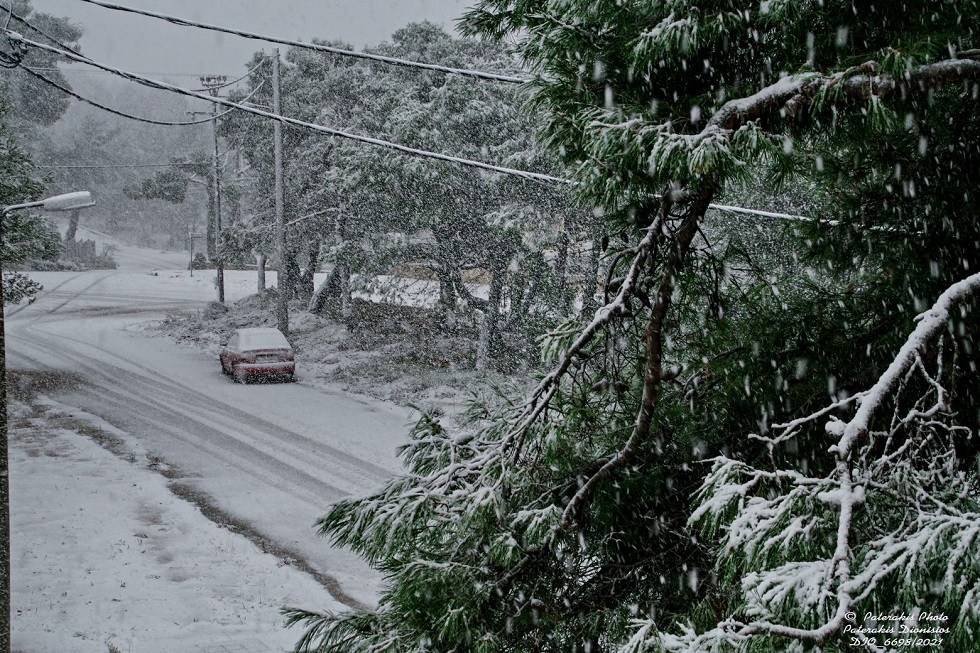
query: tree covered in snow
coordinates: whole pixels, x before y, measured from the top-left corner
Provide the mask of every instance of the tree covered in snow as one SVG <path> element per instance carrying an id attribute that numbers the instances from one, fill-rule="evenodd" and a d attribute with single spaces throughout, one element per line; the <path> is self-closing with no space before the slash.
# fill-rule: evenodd
<path id="1" fill-rule="evenodd" d="M 352 275 L 369 278 L 409 267 L 428 269 L 440 285 L 439 314 L 445 328 L 480 322 L 482 352 L 499 350 L 501 330 L 520 330 L 519 319 L 550 311 L 545 291 L 557 284 L 534 283 L 542 250 L 555 245 L 561 213 L 572 223 L 579 213 L 571 207 L 567 190 L 514 180 L 499 175 L 296 129 L 284 130 L 287 222 L 303 219 L 289 227 L 288 242 L 296 258 L 317 263 L 320 255 L 334 265 L 332 275 L 311 300 L 310 308 L 316 312 L 335 305 L 349 318 Z M 512 86 L 482 83 L 438 72 L 395 67 L 295 48 L 284 53 L 282 71 L 282 112 L 296 118 L 443 154 L 542 171 L 555 163 L 534 140 L 532 122 L 519 111 L 519 99 Z M 514 62 L 498 45 L 453 37 L 429 22 L 408 25 L 369 52 L 400 58 L 474 68 L 506 71 Z M 272 213 L 271 129 L 268 123 L 239 115 L 225 125 L 226 134 L 241 133 L 254 176 L 253 197 L 261 221 L 268 223 Z M 253 87 L 266 80 L 253 101 L 269 105 L 268 68 L 259 55 L 251 62 Z M 490 280 L 490 297 L 478 297 L 463 280 L 464 271 L 485 270 Z M 503 316 L 506 299 L 517 309 Z"/>
<path id="2" fill-rule="evenodd" d="M 206 124 L 189 127 L 150 125 L 112 114 L 89 104 L 73 100 L 58 121 L 36 131 L 30 140 L 32 154 L 49 178 L 49 192 L 54 193 L 85 189 L 97 196 L 99 209 L 82 214 L 84 223 L 112 233 L 132 242 L 149 243 L 179 249 L 184 247 L 189 224 L 199 219 L 207 195 L 195 187 L 185 203 L 186 188 L 181 176 L 190 169 L 180 165 L 173 169 L 145 167 L 146 162 L 157 164 L 180 158 L 183 162 L 192 157 L 202 161 L 203 181 L 209 178 L 206 154 L 210 149 L 210 126 Z M 130 115 L 163 121 L 172 120 L 174 116 L 184 117 L 191 107 L 184 97 L 153 91 L 109 78 L 95 79 L 100 76 L 80 76 L 72 87 L 75 92 Z M 66 241 L 74 242 L 78 216 L 73 216 L 65 235 Z"/>
<path id="3" fill-rule="evenodd" d="M 55 123 L 67 109 L 71 99 L 61 91 L 39 80 L 18 67 L 7 69 L 0 79 L 0 93 L 6 97 L 10 107 L 8 119 L 22 129 Z M 71 23 L 69 19 L 35 11 L 30 0 L 13 0 L 5 6 L 3 19 L 6 27 L 33 39 L 42 35 L 38 31 L 76 48 L 83 32 L 78 26 Z M 63 60 L 57 55 L 37 49 L 32 49 L 22 53 L 22 65 L 43 70 L 49 78 L 63 86 L 69 86 L 67 81 L 57 67 Z"/>
<path id="4" fill-rule="evenodd" d="M 708 0 L 482 0 L 464 19 L 469 32 L 511 42 L 537 80 L 530 85 L 534 104 L 546 116 L 541 136 L 565 162 L 581 202 L 603 216 L 606 277 L 603 306 L 554 330 L 543 343 L 546 372 L 529 395 L 475 408 L 459 429 L 425 413 L 403 453 L 409 471 L 370 496 L 340 501 L 318 523 L 324 535 L 359 552 L 390 581 L 375 613 L 334 616 L 293 611 L 292 620 L 307 627 L 300 650 L 375 651 L 664 651 L 877 650 L 850 640 L 867 615 L 946 616 L 946 645 L 962 651 L 980 626 L 977 597 L 978 405 L 977 298 L 980 249 L 977 184 L 980 3 L 916 1 L 899 3 Z M 729 218 L 711 208 L 749 187 L 802 193 L 811 219 L 774 224 L 765 217 Z M 753 193 L 759 209 L 779 208 L 765 194 Z"/>
<path id="5" fill-rule="evenodd" d="M 287 228 L 286 261 L 279 267 L 285 273 L 279 284 L 292 295 L 310 295 L 313 291 L 312 273 L 320 262 L 321 244 L 330 236 L 336 213 L 336 204 L 331 198 L 333 181 L 328 172 L 331 151 L 335 146 L 333 139 L 301 130 L 283 128 L 283 143 L 285 218 L 287 222 L 299 221 Z M 347 59 L 326 56 L 294 48 L 284 52 L 281 64 L 281 86 L 282 110 L 284 114 L 304 121 L 325 123 L 341 129 L 348 127 L 354 89 L 361 88 L 357 67 L 350 65 Z M 222 134 L 241 151 L 247 165 L 239 175 L 250 220 L 248 226 L 266 245 L 259 250 L 262 255 L 274 258 L 278 254 L 273 246 L 274 222 L 274 163 L 272 122 L 234 112 L 221 122 Z M 272 105 L 271 57 L 267 52 L 255 53 L 249 64 L 249 101 L 266 108 Z M 232 99 L 243 100 L 246 93 L 232 94 Z M 337 47 L 350 48 L 345 43 L 328 43 Z"/>

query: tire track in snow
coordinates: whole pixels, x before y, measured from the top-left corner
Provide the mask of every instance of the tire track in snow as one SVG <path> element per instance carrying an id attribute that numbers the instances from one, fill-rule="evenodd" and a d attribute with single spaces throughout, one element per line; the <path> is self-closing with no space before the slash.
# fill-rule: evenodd
<path id="1" fill-rule="evenodd" d="M 80 272 L 50 288 L 44 288 L 37 296 L 35 300 L 26 304 L 17 306 L 6 312 L 5 317 L 9 318 L 17 315 L 28 308 L 41 308 L 43 301 L 41 306 L 35 306 L 37 299 L 52 297 L 57 295 L 57 291 L 66 285 L 88 274 L 84 272 Z M 93 286 L 104 280 L 105 276 L 103 276 L 82 290 L 72 293 L 70 301 Z M 69 302 L 65 303 L 48 312 L 52 313 Z M 34 320 L 38 319 L 43 316 L 39 314 Z M 119 273 L 112 273 L 108 276 Z"/>

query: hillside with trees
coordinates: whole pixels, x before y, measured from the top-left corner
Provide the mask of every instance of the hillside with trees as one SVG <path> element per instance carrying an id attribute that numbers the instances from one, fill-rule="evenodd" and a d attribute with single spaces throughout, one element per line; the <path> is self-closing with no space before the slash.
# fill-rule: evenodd
<path id="1" fill-rule="evenodd" d="M 528 182 L 293 128 L 284 132 L 285 206 L 289 227 L 282 289 L 307 301 L 312 312 L 333 312 L 356 330 L 351 299 L 352 285 L 410 270 L 438 283 L 437 323 L 442 329 L 472 343 L 474 364 L 481 369 L 512 365 L 514 357 L 525 358 L 536 337 L 570 311 L 571 296 L 566 242 L 562 262 L 549 264 L 544 259 L 571 230 L 582 241 L 590 237 L 582 210 L 573 206 L 567 189 Z M 442 73 L 403 69 L 293 48 L 283 55 L 282 112 L 293 118 L 463 158 L 498 161 L 508 166 L 547 172 L 556 164 L 534 140 L 532 121 L 520 111 L 521 99 L 515 88 L 497 84 L 479 84 Z M 277 254 L 267 248 L 273 225 L 273 168 L 271 125 L 260 118 L 239 114 L 223 122 L 222 135 L 239 145 L 249 165 L 242 192 L 252 217 L 225 240 L 239 250 L 227 254 L 245 261 L 252 250 L 269 259 Z M 498 46 L 452 37 L 431 24 L 412 24 L 394 34 L 391 40 L 370 51 L 391 57 L 480 69 L 506 70 L 515 63 Z M 270 64 L 267 54 L 259 53 L 249 64 L 252 88 L 260 89 L 251 101 L 262 107 L 271 105 Z M 332 276 L 319 288 L 313 287 L 313 271 L 331 264 Z M 488 293 L 480 297 L 464 279 L 475 272 Z"/>

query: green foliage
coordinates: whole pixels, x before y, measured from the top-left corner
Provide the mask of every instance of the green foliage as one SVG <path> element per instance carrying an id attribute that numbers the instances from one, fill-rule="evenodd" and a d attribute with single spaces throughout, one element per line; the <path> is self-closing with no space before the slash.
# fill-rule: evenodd
<path id="1" fill-rule="evenodd" d="M 946 288 L 980 270 L 975 161 L 979 142 L 975 69 L 962 64 L 964 78 L 884 92 L 914 67 L 975 50 L 980 3 L 759 2 L 482 0 L 464 19 L 470 33 L 511 40 L 535 79 L 533 105 L 544 113 L 543 137 L 577 176 L 578 203 L 602 213 L 604 232 L 623 241 L 607 250 L 604 307 L 561 326 L 541 343 L 550 371 L 525 401 L 503 402 L 457 432 L 427 415 L 404 453 L 408 472 L 371 496 L 337 503 L 319 524 L 324 534 L 362 554 L 390 580 L 378 615 L 335 618 L 294 614 L 310 627 L 303 649 L 460 651 L 485 645 L 504 651 L 807 650 L 815 640 L 829 651 L 848 646 L 833 616 L 852 606 L 911 611 L 915 592 L 931 587 L 930 605 L 947 611 L 971 598 L 979 563 L 964 553 L 945 577 L 935 571 L 944 542 L 962 551 L 967 525 L 948 530 L 945 509 L 896 510 L 921 487 L 955 510 L 970 511 L 977 482 L 978 370 L 976 300 L 968 297 L 951 317 L 939 369 L 907 383 L 860 436 L 853 457 L 839 458 L 819 429 L 804 429 L 804 437 L 777 439 L 782 425 L 809 415 L 848 414 L 854 395 L 876 385 L 924 311 Z M 803 207 L 816 220 L 777 226 L 759 217 L 732 219 L 706 211 L 711 201 L 752 197 L 762 209 Z M 906 535 L 928 543 L 906 577 L 898 564 L 875 576 L 886 538 Z M 842 546 L 836 538 L 848 466 L 884 487 L 868 484 Z M 802 629 L 828 627 L 791 643 L 766 637 L 766 623 Z M 435 131 L 416 112 L 399 116 L 399 127 L 421 139 Z M 902 442 L 933 442 L 943 436 L 942 456 L 911 457 Z M 407 163 L 415 185 L 434 184 L 432 171 Z M 937 392 L 951 398 L 912 427 Z M 963 613 L 963 632 L 977 626 L 975 614 Z M 842 560 L 853 561 L 853 576 L 837 571 Z M 419 86 L 416 96 L 435 99 L 439 92 Z M 880 477 L 861 467 L 878 460 Z M 959 488 L 956 502 L 939 486 Z M 920 356 L 935 352 L 923 341 Z"/>
<path id="2" fill-rule="evenodd" d="M 43 191 L 43 187 L 34 176 L 35 170 L 32 160 L 15 139 L 6 121 L 7 107 L 6 103 L 0 101 L 0 205 L 4 206 L 29 202 L 37 200 Z"/>
<path id="3" fill-rule="evenodd" d="M 143 180 L 138 187 L 127 189 L 127 194 L 134 199 L 158 199 L 175 204 L 180 204 L 185 201 L 188 184 L 187 174 L 176 168 L 162 170 L 153 177 Z"/>
<path id="4" fill-rule="evenodd" d="M 208 269 L 212 267 L 208 260 L 206 255 L 202 252 L 196 252 L 192 260 L 188 265 L 188 269 L 199 270 L 204 269 Z"/>
<path id="5" fill-rule="evenodd" d="M 41 289 L 40 285 L 19 273 L 9 271 L 22 265 L 30 259 L 56 259 L 61 250 L 58 235 L 37 215 L 29 210 L 20 210 L 3 214 L 0 229 L 3 263 L 5 270 L 3 276 L 4 303 L 16 303 L 24 299 L 30 299 Z M 37 201 L 45 189 L 37 180 L 36 170 L 32 160 L 15 139 L 6 122 L 7 106 L 0 101 L 0 207 Z"/>
<path id="6" fill-rule="evenodd" d="M 302 219 L 287 230 L 287 255 L 299 260 L 320 250 L 326 258 L 365 278 L 391 274 L 397 265 L 427 266 L 436 273 L 440 286 L 440 309 L 444 326 L 456 325 L 460 333 L 488 324 L 492 360 L 499 365 L 524 357 L 524 351 L 549 320 L 542 316 L 555 308 L 545 304 L 554 284 L 553 275 L 543 275 L 535 265 L 544 249 L 554 245 L 559 212 L 570 214 L 568 195 L 563 189 L 542 188 L 473 169 L 293 129 L 284 132 L 286 222 Z M 547 172 L 554 162 L 535 142 L 532 121 L 518 110 L 521 102 L 517 89 L 499 84 L 481 84 L 450 75 L 371 64 L 291 48 L 285 55 L 282 67 L 282 100 L 284 112 L 297 118 L 441 153 Z M 493 70 L 506 70 L 514 64 L 500 47 L 474 40 L 453 38 L 436 25 L 423 23 L 408 25 L 372 51 L 389 56 Z M 235 115 L 222 125 L 226 136 L 241 139 L 255 174 L 249 194 L 257 212 L 256 229 L 271 224 L 274 195 L 269 123 Z M 482 269 L 505 281 L 503 292 L 525 309 L 503 317 L 499 308 L 474 295 L 463 281 L 465 271 Z M 256 55 L 254 85 L 268 77 L 270 66 Z M 270 90 L 266 84 L 253 100 L 268 106 Z M 508 275 L 509 263 L 519 270 Z"/>

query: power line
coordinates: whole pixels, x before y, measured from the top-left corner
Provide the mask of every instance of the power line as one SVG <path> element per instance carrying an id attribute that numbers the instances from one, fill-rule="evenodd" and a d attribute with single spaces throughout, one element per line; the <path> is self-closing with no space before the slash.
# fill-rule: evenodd
<path id="1" fill-rule="evenodd" d="M 55 53 L 114 73 L 121 77 L 149 87 L 168 91 L 246 112 L 289 125 L 402 152 L 410 155 L 439 160 L 536 181 L 565 184 L 573 183 L 568 180 L 549 175 L 499 166 L 487 163 L 419 149 L 371 137 L 355 134 L 313 123 L 309 123 L 238 103 L 219 97 L 213 97 L 99 63 L 70 51 L 63 50 L 28 39 L 14 32 L 4 30 L 11 38 L 23 44 Z"/>
<path id="2" fill-rule="evenodd" d="M 180 26 L 192 27 L 235 35 L 240 37 L 345 56 L 375 61 L 399 66 L 424 69 L 480 79 L 512 83 L 526 83 L 533 80 L 529 79 L 469 69 L 456 68 L 434 64 L 429 64 L 380 55 L 352 51 L 344 49 L 263 35 L 225 27 L 192 21 L 168 15 L 115 4 L 98 0 L 81 0 L 107 9 L 137 14 L 162 20 Z"/>
<path id="3" fill-rule="evenodd" d="M 34 167 L 42 169 L 118 169 L 141 168 L 192 166 L 211 165 L 206 161 L 204 162 L 181 162 L 159 163 L 112 164 L 77 164 L 55 165 L 35 165 Z"/>
<path id="4" fill-rule="evenodd" d="M 548 175 L 504 167 L 418 149 L 370 137 L 353 134 L 321 125 L 305 122 L 216 97 L 212 97 L 98 63 L 69 50 L 65 51 L 31 41 L 16 33 L 5 29 L 8 36 L 25 44 L 44 49 L 93 66 L 101 70 L 150 87 L 173 92 L 229 107 L 221 116 L 235 109 L 293 126 L 400 151 L 415 156 L 440 160 L 542 182 L 573 185 L 574 181 Z M 839 221 L 818 219 L 810 217 L 710 203 L 709 208 L 723 212 L 792 221 L 816 222 L 833 226 L 839 225 Z M 93 0 L 81 0 L 109 8 L 136 13 L 143 13 L 167 20 L 171 18 Z M 299 47 L 326 48 L 326 46 L 310 46 L 296 42 Z M 261 37 L 241 34 L 248 38 L 265 39 Z M 211 27 L 185 22 L 190 26 Z M 238 32 L 215 27 L 219 31 Z M 74 93 L 62 88 L 66 92 L 78 98 Z M 402 62 L 407 66 L 414 62 Z M 426 64 L 419 64 L 424 67 L 432 67 Z M 258 91 L 258 86 L 249 96 Z M 92 102 L 79 97 L 83 101 Z"/>
<path id="5" fill-rule="evenodd" d="M 34 71 L 47 72 L 74 73 L 95 74 L 113 74 L 107 71 L 96 69 L 70 68 L 46 67 L 35 67 Z M 144 71 L 136 71 L 137 74 L 150 75 L 156 75 L 168 77 L 191 77 L 198 78 L 204 73 L 183 73 Z"/>
<path id="6" fill-rule="evenodd" d="M 8 23 L 11 16 L 29 29 L 39 34 L 54 44 L 66 50 L 69 50 L 81 55 L 77 47 L 70 46 L 61 41 L 56 37 L 39 28 L 31 23 L 26 19 L 11 11 L 8 15 Z M 112 74 L 102 70 L 72 69 L 67 70 L 55 67 L 47 67 L 45 68 L 34 68 L 35 71 L 42 72 L 74 72 L 93 73 Z M 193 73 L 142 72 L 138 74 L 189 77 L 200 77 L 200 74 Z M 250 75 L 262 65 L 260 63 L 235 80 L 228 82 L 221 87 L 230 86 L 241 81 Z M 204 89 L 192 89 L 195 90 L 206 90 Z"/>
<path id="7" fill-rule="evenodd" d="M 112 114 L 135 121 L 160 126 L 192 126 L 210 122 L 216 118 L 213 116 L 203 119 L 188 121 L 165 121 L 141 117 L 130 114 L 111 108 L 89 99 L 33 70 L 29 67 L 21 65 L 20 68 L 32 76 L 49 85 L 80 101 Z M 216 116 L 220 117 L 231 113 L 235 109 L 229 109 Z M 260 86 L 250 93 L 249 97 L 257 91 Z"/>

